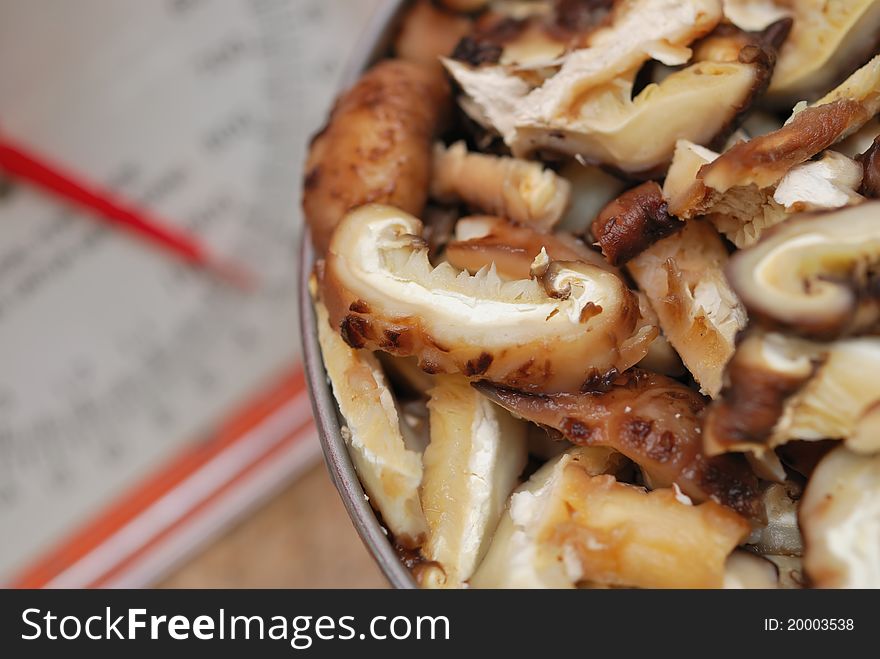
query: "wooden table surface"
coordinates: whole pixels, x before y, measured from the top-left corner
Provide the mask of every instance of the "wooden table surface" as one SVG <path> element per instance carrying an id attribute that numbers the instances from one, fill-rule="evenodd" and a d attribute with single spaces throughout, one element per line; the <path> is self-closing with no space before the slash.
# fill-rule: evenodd
<path id="1" fill-rule="evenodd" d="M 324 466 L 320 463 L 274 498 L 163 581 L 159 587 L 176 588 L 386 588 L 387 583 L 358 537 Z"/>

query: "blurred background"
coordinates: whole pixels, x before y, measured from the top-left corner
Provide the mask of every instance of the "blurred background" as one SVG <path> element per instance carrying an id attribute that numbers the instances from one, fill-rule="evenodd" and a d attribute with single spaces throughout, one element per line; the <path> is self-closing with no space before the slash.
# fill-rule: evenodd
<path id="1" fill-rule="evenodd" d="M 342 68 L 379 0 L 0 0 L 0 583 L 7 586 L 336 587 L 381 586 L 385 583 L 357 538 L 321 462 L 300 365 L 296 306 L 301 164 L 308 137 L 320 126 L 337 88 Z M 166 243 L 108 222 L 97 205 L 108 200 L 172 231 Z M 220 259 L 252 274 L 255 285 L 244 286 L 213 267 Z M 212 268 L 184 264 L 181 247 L 185 241 L 205 256 Z M 71 204 L 71 184 L 93 193 Z"/>

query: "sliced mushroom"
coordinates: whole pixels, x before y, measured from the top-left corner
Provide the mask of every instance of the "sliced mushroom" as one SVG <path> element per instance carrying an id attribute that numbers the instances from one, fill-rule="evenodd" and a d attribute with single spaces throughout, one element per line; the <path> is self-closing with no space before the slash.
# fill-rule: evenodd
<path id="1" fill-rule="evenodd" d="M 574 460 L 568 453 L 538 472 L 523 489 L 512 496 L 508 515 L 501 524 L 486 559 L 471 582 L 472 587 L 568 587 L 581 581 L 596 585 L 629 586 L 653 588 L 720 587 L 723 581 L 725 561 L 730 553 L 748 532 L 748 525 L 737 515 L 712 501 L 696 506 L 681 502 L 672 489 L 648 491 L 618 482 L 610 475 L 592 475 L 597 469 Z"/>
<path id="2" fill-rule="evenodd" d="M 650 85 L 633 97 L 636 70 L 592 90 L 584 96 L 577 108 L 557 118 L 545 119 L 539 113 L 529 114 L 531 100 L 521 105 L 522 109 L 515 122 L 515 136 L 508 141 L 517 155 L 526 155 L 539 151 L 550 151 L 579 157 L 588 162 L 601 163 L 634 177 L 644 178 L 664 169 L 672 157 L 676 140 L 684 137 L 698 143 L 710 143 L 729 131 L 736 117 L 764 89 L 772 63 L 758 48 L 744 49 L 740 60 L 729 62 L 702 61 L 671 74 L 660 83 Z"/>
<path id="3" fill-rule="evenodd" d="M 723 371 L 733 354 L 735 337 L 748 321 L 745 311 L 725 278 L 723 270 L 728 260 L 727 250 L 712 226 L 705 222 L 689 221 L 681 232 L 660 241 L 629 262 L 627 268 L 649 300 L 659 318 L 664 334 L 706 394 L 716 397 L 721 388 Z"/>
<path id="4" fill-rule="evenodd" d="M 795 167 L 786 174 L 777 185 L 773 197 L 774 201 L 784 207 L 787 213 L 835 209 L 862 202 L 863 198 L 857 191 L 862 185 L 863 169 L 861 164 L 833 151 L 826 151 L 819 160 L 808 162 Z"/>
<path id="5" fill-rule="evenodd" d="M 440 376 L 430 394 L 430 443 L 424 454 L 424 475 L 422 487 L 422 502 L 428 526 L 428 535 L 421 554 L 438 567 L 424 570 L 420 574 L 422 587 L 458 588 L 470 578 L 486 551 L 510 494 L 518 484 L 518 478 L 526 463 L 526 424 L 492 403 L 472 388 L 466 378 L 459 376 Z"/>
<path id="6" fill-rule="evenodd" d="M 386 353 L 378 352 L 376 356 L 396 391 L 400 391 L 412 398 L 424 398 L 435 383 L 435 377 L 419 369 L 417 360 L 412 357 L 396 357 Z"/>
<path id="7" fill-rule="evenodd" d="M 464 142 L 459 142 L 448 148 L 441 144 L 435 145 L 431 195 L 444 203 L 463 202 L 484 212 L 500 216 L 518 223 L 530 225 L 543 230 L 549 230 L 558 222 L 567 209 L 570 201 L 570 183 L 538 163 L 507 157 L 498 157 L 477 153 L 469 153 Z"/>
<path id="8" fill-rule="evenodd" d="M 769 440 L 790 398 L 810 380 L 822 355 L 810 344 L 774 333 L 750 332 L 737 348 L 726 372 L 727 383 L 720 400 L 713 403 L 706 417 L 703 429 L 704 449 L 710 456 L 729 451 L 755 451 L 760 455 L 769 444 Z"/>
<path id="9" fill-rule="evenodd" d="M 626 466 L 627 460 L 611 449 L 575 447 L 549 461 L 513 494 L 495 532 L 486 556 L 469 582 L 469 586 L 475 588 L 571 588 L 580 578 L 575 565 L 569 568 L 540 543 L 540 523 L 548 514 L 554 502 L 558 500 L 565 481 L 566 469 L 573 467 L 590 475 L 616 474 Z"/>
<path id="10" fill-rule="evenodd" d="M 860 161 L 864 169 L 864 173 L 861 187 L 859 192 L 866 197 L 873 199 L 880 198 L 880 136 L 878 136 L 868 150 L 860 156 Z"/>
<path id="11" fill-rule="evenodd" d="M 613 266 L 621 266 L 640 254 L 656 242 L 684 228 L 684 223 L 669 215 L 667 205 L 660 187 L 656 182 L 649 181 L 628 191 L 613 201 L 602 210 L 591 227 L 592 235 L 602 249 L 602 253 Z"/>
<path id="12" fill-rule="evenodd" d="M 706 187 L 707 200 L 713 204 L 717 201 L 717 195 L 726 193 L 734 187 L 754 185 L 762 189 L 775 185 L 789 170 L 856 131 L 880 111 L 880 57 L 877 57 L 855 73 L 837 88 L 811 106 L 796 113 L 782 129 L 738 145 L 701 169 L 699 179 Z"/>
<path id="13" fill-rule="evenodd" d="M 787 487 L 781 484 L 773 484 L 768 487 L 763 496 L 767 519 L 767 524 L 754 530 L 746 542 L 756 551 L 763 555 L 774 555 L 801 556 L 803 552 L 803 540 L 798 524 L 798 501 L 791 496 Z"/>
<path id="14" fill-rule="evenodd" d="M 669 64 L 682 64 L 690 60 L 689 44 L 712 30 L 721 18 L 720 0 L 636 0 L 622 5 L 609 26 L 588 35 L 587 46 L 565 55 L 559 72 L 542 82 L 530 81 L 499 66 L 475 68 L 456 62 L 447 62 L 447 67 L 469 98 L 464 108 L 475 120 L 499 132 L 517 156 L 544 150 L 579 156 L 586 161 L 603 163 L 629 174 L 642 175 L 663 167 L 671 158 L 676 138 L 683 137 L 706 144 L 730 129 L 734 119 L 767 84 L 773 64 L 771 49 L 749 44 L 731 61 L 700 61 L 633 96 L 636 73 L 644 62 L 653 57 Z"/>
<path id="15" fill-rule="evenodd" d="M 343 434 L 359 476 L 372 506 L 378 511 L 398 544 L 411 548 L 419 546 L 424 538 L 427 528 L 419 493 L 423 472 L 421 455 L 406 446 L 396 406 L 381 367 L 372 354 L 351 349 L 330 326 L 327 311 L 322 303 L 316 302 L 318 333 L 324 362 L 340 412 L 345 420 Z"/>
<path id="16" fill-rule="evenodd" d="M 859 203 L 864 200 L 857 192 L 862 182 L 862 165 L 834 151 L 826 151 L 820 160 L 800 164 L 788 171 L 776 185 L 765 189 L 752 185 L 734 187 L 725 194 L 715 198 L 711 205 L 702 207 L 705 190 L 698 181 L 699 172 L 703 166 L 715 161 L 720 155 L 686 141 L 679 141 L 664 187 L 664 198 L 668 200 L 670 212 L 685 217 L 694 215 L 694 207 L 703 208 L 698 214 L 706 214 L 719 230 L 738 247 L 743 248 L 753 245 L 767 229 L 784 221 L 791 214 L 811 210 L 829 210 Z"/>
<path id="17" fill-rule="evenodd" d="M 880 588 L 880 478 L 880 456 L 860 456 L 841 446 L 828 454 L 820 463 L 810 480 L 801 503 L 800 520 L 806 544 L 804 564 L 813 585 L 822 588 Z"/>
<path id="18" fill-rule="evenodd" d="M 658 331 L 642 319 L 637 298 L 617 275 L 585 263 L 553 262 L 539 280 L 501 281 L 492 267 L 472 276 L 445 263 L 434 269 L 429 262 L 418 219 L 390 207 L 368 206 L 348 215 L 336 229 L 324 269 L 323 290 L 331 320 L 351 346 L 382 350 L 400 356 L 418 355 L 421 367 L 430 372 L 460 373 L 508 385 L 546 391 L 575 390 L 592 378 L 631 367 L 643 357 Z"/>
<path id="19" fill-rule="evenodd" d="M 880 39 L 880 3 L 875 0 L 798 0 L 794 2 L 779 2 L 795 19 L 792 33 L 780 52 L 779 61 L 769 91 L 769 97 L 777 104 L 789 105 L 803 99 L 813 100 L 837 83 L 854 67 L 864 63 L 875 51 Z"/>
<path id="20" fill-rule="evenodd" d="M 397 56 L 403 59 L 426 65 L 440 66 L 439 58 L 449 56 L 454 51 L 460 40 L 472 30 L 472 21 L 468 18 L 439 9 L 431 0 L 418 0 L 404 15 L 400 28 L 394 43 L 394 49 Z"/>
<path id="21" fill-rule="evenodd" d="M 801 589 L 807 586 L 807 581 L 804 575 L 803 561 L 801 557 L 789 556 L 766 555 L 765 558 L 773 563 L 777 567 L 779 574 L 779 584 L 782 589 Z"/>
<path id="22" fill-rule="evenodd" d="M 854 74 L 838 88 L 812 106 L 797 112 L 784 127 L 776 131 L 736 145 L 718 157 L 681 147 L 675 156 L 682 156 L 673 181 L 665 187 L 670 213 L 683 218 L 708 215 L 738 247 L 748 247 L 759 239 L 764 230 L 786 219 L 786 212 L 814 208 L 833 208 L 845 203 L 861 201 L 854 191 L 858 188 L 856 164 L 836 155 L 818 164 L 805 162 L 828 147 L 856 131 L 880 110 L 880 56 Z M 785 176 L 788 194 L 777 200 L 773 195 Z M 690 175 L 701 159 L 705 160 L 690 180 Z"/>
<path id="23" fill-rule="evenodd" d="M 518 416 L 558 431 L 575 444 L 612 447 L 636 462 L 655 487 L 670 487 L 674 484 L 695 501 L 716 500 L 753 519 L 764 518 L 757 481 L 742 456 L 726 455 L 708 459 L 703 453 L 699 416 L 706 405 L 701 396 L 691 389 L 669 378 L 635 369 L 615 379 L 596 383 L 593 390 L 580 394 L 565 393 L 550 395 L 537 395 L 480 382 L 474 385 L 483 393 Z"/>
<path id="24" fill-rule="evenodd" d="M 477 217 L 461 219 L 456 226 L 456 239 L 448 245 L 445 254 L 446 258 L 453 266 L 474 273 L 493 264 L 501 277 L 510 280 L 530 278 L 532 265 L 543 249 L 551 261 L 581 261 L 612 272 L 616 272 L 600 254 L 596 253 L 575 237 L 565 233 L 543 233 L 529 227 L 512 224 L 496 217 Z"/>
<path id="25" fill-rule="evenodd" d="M 400 60 L 385 60 L 366 73 L 355 86 L 339 99 L 325 128 L 313 141 L 307 160 L 303 196 L 303 209 L 311 230 L 312 239 L 319 253 L 326 251 L 334 228 L 349 210 L 368 203 L 389 203 L 411 213 L 420 213 L 427 199 L 433 139 L 449 102 L 449 87 L 441 71 Z"/>
<path id="26" fill-rule="evenodd" d="M 727 589 L 779 589 L 779 570 L 775 564 L 764 558 L 743 550 L 738 550 L 731 553 L 726 562 L 725 567 L 723 587 Z"/>
<path id="27" fill-rule="evenodd" d="M 836 342 L 830 347 L 826 358 L 809 382 L 789 399 L 770 439 L 770 444 L 774 446 L 794 440 L 842 439 L 853 452 L 869 454 L 880 452 L 880 434 L 874 434 L 877 427 L 877 407 L 880 403 L 880 380 L 877 376 L 880 371 L 880 338 L 864 338 Z"/>
<path id="28" fill-rule="evenodd" d="M 782 327 L 794 333 L 823 339 L 876 331 L 880 317 L 880 296 L 877 292 L 877 270 L 880 265 L 880 202 L 875 201 L 828 213 L 799 217 L 774 229 L 752 248 L 735 253 L 727 268 L 727 275 L 733 287 L 752 315 L 772 325 Z"/>

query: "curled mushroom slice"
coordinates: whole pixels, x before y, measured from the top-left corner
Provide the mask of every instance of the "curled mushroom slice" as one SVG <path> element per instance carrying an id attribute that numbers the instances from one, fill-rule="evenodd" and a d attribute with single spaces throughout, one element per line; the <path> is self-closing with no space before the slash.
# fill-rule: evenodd
<path id="1" fill-rule="evenodd" d="M 425 568 L 419 575 L 424 587 L 456 588 L 469 578 L 483 557 L 509 497 L 526 462 L 526 424 L 488 400 L 471 387 L 467 379 L 460 376 L 439 376 L 436 385 L 430 392 L 430 443 L 424 454 L 424 475 L 422 487 L 422 502 L 428 526 L 428 535 L 421 554 L 437 567 Z"/>
<path id="2" fill-rule="evenodd" d="M 498 157 L 477 153 L 469 153 L 464 142 L 459 142 L 448 148 L 441 144 L 435 145 L 431 195 L 440 201 L 449 203 L 462 202 L 487 213 L 497 215 L 518 223 L 530 225 L 543 230 L 550 230 L 564 214 L 570 201 L 570 183 L 539 163 L 507 157 Z"/>
<path id="3" fill-rule="evenodd" d="M 797 334 L 827 339 L 844 335 L 876 331 L 880 318 L 880 297 L 877 293 L 877 270 L 880 265 L 880 202 L 875 201 L 828 213 L 800 217 L 777 227 L 752 248 L 738 252 L 731 259 L 726 271 L 729 281 L 752 315 Z"/>
<path id="4" fill-rule="evenodd" d="M 503 518 L 486 558 L 471 582 L 472 587 L 568 587 L 583 582 L 601 586 L 668 587 L 720 587 L 723 581 L 725 561 L 730 553 L 748 532 L 748 526 L 743 519 L 713 501 L 697 506 L 683 502 L 671 488 L 646 492 L 640 488 L 618 482 L 610 475 L 594 475 L 595 468 L 576 459 L 577 449 L 543 467 L 511 500 L 508 514 Z"/>
<path id="5" fill-rule="evenodd" d="M 569 567 L 543 545 L 539 531 L 540 523 L 555 502 L 564 483 L 566 470 L 571 466 L 589 475 L 616 474 L 626 467 L 628 461 L 615 451 L 602 448 L 574 447 L 553 458 L 532 475 L 512 496 L 494 533 L 488 552 L 468 584 L 473 588 L 572 588 L 580 578 L 574 566 Z"/>
<path id="6" fill-rule="evenodd" d="M 394 43 L 394 49 L 397 56 L 403 59 L 426 65 L 440 66 L 439 57 L 448 56 L 453 52 L 461 39 L 472 30 L 472 21 L 466 17 L 456 15 L 438 8 L 431 0 L 418 0 L 404 15 L 400 29 Z"/>
<path id="7" fill-rule="evenodd" d="M 612 265 L 619 266 L 629 261 L 658 241 L 684 228 L 684 223 L 669 215 L 667 205 L 660 187 L 656 182 L 649 181 L 628 191 L 613 201 L 601 211 L 591 227 L 592 234 L 602 250 L 603 254 Z"/>
<path id="8" fill-rule="evenodd" d="M 362 483 L 372 506 L 378 511 L 397 543 L 410 548 L 419 546 L 424 538 L 427 528 L 419 493 L 423 472 L 421 454 L 407 447 L 395 403 L 381 367 L 372 354 L 350 348 L 330 326 L 327 311 L 322 303 L 316 302 L 318 333 L 324 362 L 340 412 L 345 420 L 343 435 Z"/>
<path id="9" fill-rule="evenodd" d="M 352 346 L 386 351 L 399 356 L 418 356 L 421 367 L 429 372 L 461 373 L 503 384 L 545 391 L 578 390 L 586 381 L 614 370 L 622 371 L 641 360 L 658 330 L 643 321 L 637 298 L 618 276 L 586 263 L 551 262 L 539 279 L 502 282 L 491 267 L 472 276 L 445 263 L 435 268 L 428 262 L 427 247 L 419 236 L 422 226 L 417 219 L 390 207 L 367 206 L 346 216 L 335 232 L 324 270 L 323 291 L 332 322 Z"/>
<path id="10" fill-rule="evenodd" d="M 804 565 L 813 585 L 822 588 L 880 588 L 880 469 L 880 456 L 860 456 L 841 446 L 828 454 L 820 463 L 810 479 L 801 503 L 800 520 L 806 544 Z"/>
<path id="11" fill-rule="evenodd" d="M 698 180 L 701 168 L 717 159 L 719 154 L 681 139 L 677 144 L 675 154 L 664 187 L 664 197 L 668 202 L 670 212 L 687 218 L 696 214 L 707 215 L 719 231 L 741 249 L 750 246 L 758 240 L 764 231 L 786 220 L 790 214 L 813 210 L 829 210 L 859 203 L 864 199 L 857 191 L 862 183 L 862 165 L 838 152 L 826 151 L 821 159 L 800 164 L 788 171 L 776 185 L 763 189 L 753 185 L 734 187 L 725 194 L 715 197 L 709 205 L 703 205 L 705 189 Z"/>
<path id="12" fill-rule="evenodd" d="M 779 2 L 793 17 L 794 25 L 791 35 L 781 50 L 776 72 L 769 90 L 769 97 L 774 103 L 787 105 L 803 99 L 814 99 L 838 82 L 854 67 L 866 61 L 875 50 L 880 40 L 880 3 L 875 0 L 798 0 L 794 2 Z"/>
<path id="13" fill-rule="evenodd" d="M 616 273 L 600 254 L 596 253 L 575 237 L 564 233 L 543 233 L 529 227 L 513 224 L 496 217 L 478 217 L 462 218 L 456 225 L 456 239 L 448 245 L 445 254 L 447 260 L 454 266 L 474 273 L 493 264 L 501 277 L 513 280 L 530 278 L 533 263 L 543 250 L 551 261 L 581 261 Z"/>
<path id="14" fill-rule="evenodd" d="M 664 168 L 672 157 L 677 139 L 686 138 L 698 143 L 709 143 L 729 131 L 736 117 L 765 87 L 773 62 L 758 48 L 743 49 L 740 59 L 730 62 L 701 61 L 671 74 L 658 84 L 651 84 L 633 97 L 636 70 L 589 91 L 577 108 L 558 118 L 547 121 L 538 114 L 528 114 L 530 106 L 527 101 L 516 121 L 516 134 L 510 142 L 516 155 L 526 155 L 541 150 L 581 157 L 588 162 L 601 163 L 634 177 L 648 177 Z"/>
<path id="15" fill-rule="evenodd" d="M 789 8 L 780 5 L 774 0 L 723 0 L 723 9 L 725 18 L 742 30 L 754 32 L 763 30 L 775 22 L 792 17 Z"/>
<path id="16" fill-rule="evenodd" d="M 669 487 L 675 484 L 687 495 L 696 501 L 716 500 L 753 519 L 764 518 L 757 481 L 742 456 L 726 455 L 708 458 L 703 454 L 699 417 L 705 405 L 703 398 L 693 390 L 669 378 L 635 369 L 613 380 L 595 384 L 605 390 L 576 394 L 538 395 L 482 383 L 474 384 L 480 391 L 518 416 L 558 431 L 575 444 L 612 447 L 637 463 L 655 487 Z"/>
<path id="17" fill-rule="evenodd" d="M 374 67 L 338 100 L 326 126 L 313 141 L 305 167 L 303 207 L 317 252 L 323 253 L 328 246 L 334 227 L 350 209 L 369 203 L 388 203 L 412 213 L 421 213 L 427 198 L 431 164 L 431 147 L 449 101 L 448 84 L 441 71 L 400 60 L 385 60 Z"/>
<path id="18" fill-rule="evenodd" d="M 664 334 L 701 387 L 702 391 L 713 397 L 720 392 L 724 368 L 733 354 L 736 334 L 745 327 L 747 320 L 745 311 L 725 278 L 723 270 L 728 260 L 728 253 L 718 234 L 709 223 L 690 220 L 680 232 L 660 241 L 629 262 L 627 268 L 649 300 L 659 318 Z"/>

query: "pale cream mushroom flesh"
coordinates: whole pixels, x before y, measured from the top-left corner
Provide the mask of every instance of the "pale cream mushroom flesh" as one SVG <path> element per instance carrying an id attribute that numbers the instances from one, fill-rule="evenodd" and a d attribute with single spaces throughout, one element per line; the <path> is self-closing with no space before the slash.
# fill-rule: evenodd
<path id="1" fill-rule="evenodd" d="M 381 513 L 384 522 L 400 545 L 418 547 L 424 539 L 428 529 L 422 507 L 419 490 L 423 476 L 422 455 L 406 446 L 397 408 L 383 371 L 375 357 L 367 352 L 353 350 L 330 326 L 327 312 L 323 304 L 316 303 L 318 334 L 324 362 L 340 412 L 345 419 L 343 434 L 359 476 L 372 506 Z"/>
<path id="2" fill-rule="evenodd" d="M 880 490 L 880 456 L 860 456 L 843 447 L 839 447 L 824 457 L 812 475 L 801 503 L 800 520 L 806 544 L 804 564 L 813 585 L 823 588 L 880 588 Z"/>
<path id="3" fill-rule="evenodd" d="M 518 478 L 526 463 L 526 423 L 515 418 L 480 394 L 462 376 L 438 376 L 436 385 L 430 392 L 430 443 L 424 453 L 424 474 L 421 499 L 428 525 L 428 535 L 422 550 L 423 557 L 432 564 L 419 572 L 422 587 L 457 588 L 470 578 L 486 551 L 510 494 L 518 484 Z"/>
<path id="4" fill-rule="evenodd" d="M 429 263 L 426 244 L 420 237 L 422 225 L 417 219 L 390 207 L 368 206 L 347 215 L 336 229 L 326 261 L 322 286 L 332 323 L 353 347 L 383 350 L 401 356 L 417 355 L 422 368 L 431 372 L 459 373 L 507 385 L 558 391 L 579 388 L 587 378 L 615 369 L 622 371 L 642 360 L 658 329 L 643 321 L 636 296 L 618 276 L 590 264 L 553 261 L 539 279 L 502 282 L 492 267 L 471 275 L 445 263 L 435 268 Z"/>

